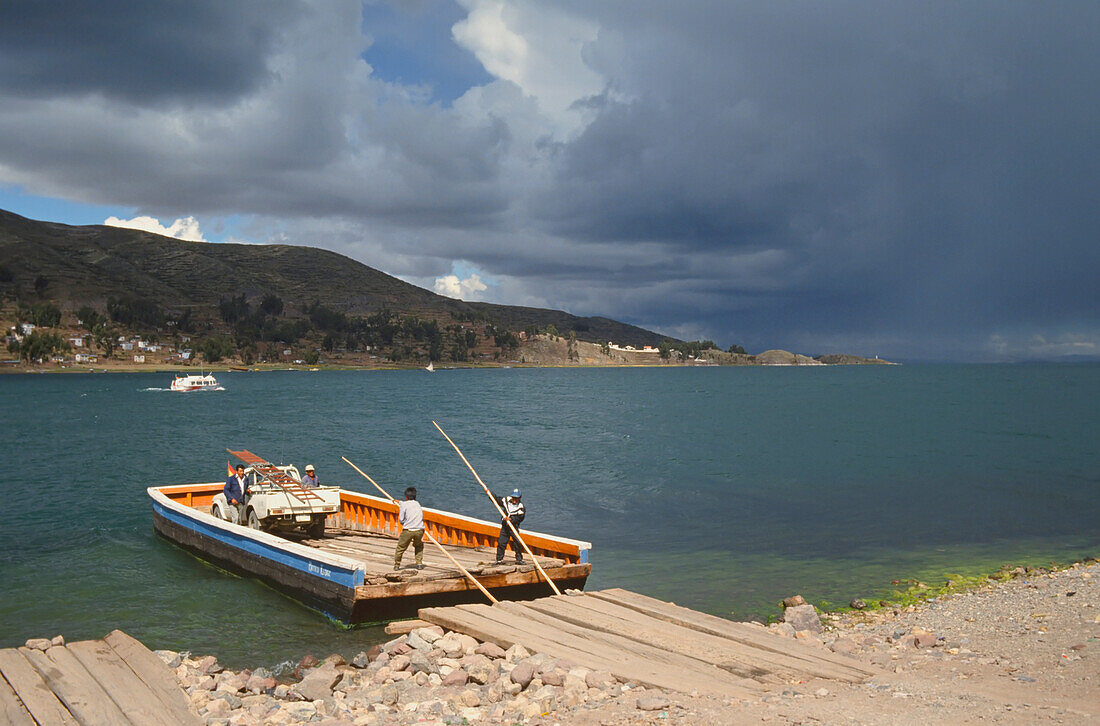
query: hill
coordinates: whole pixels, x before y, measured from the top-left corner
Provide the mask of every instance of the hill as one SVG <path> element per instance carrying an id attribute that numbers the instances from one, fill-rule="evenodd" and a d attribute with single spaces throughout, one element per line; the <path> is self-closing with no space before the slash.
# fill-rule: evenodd
<path id="1" fill-rule="evenodd" d="M 136 317 L 148 328 L 169 327 L 183 320 L 201 333 L 233 332 L 237 339 L 250 337 L 263 340 L 265 327 L 311 320 L 313 329 L 323 334 L 362 331 L 361 319 L 382 315 L 395 324 L 409 317 L 445 331 L 455 326 L 492 325 L 492 330 L 533 333 L 549 329 L 585 341 L 613 341 L 635 345 L 656 344 L 665 337 L 654 332 L 604 317 L 579 317 L 562 311 L 455 300 L 412 285 L 332 251 L 304 246 L 188 242 L 137 230 L 103 226 L 75 226 L 31 220 L 0 209 L 0 297 L 10 305 L 48 302 L 69 313 L 86 306 L 123 324 Z M 120 317 L 108 309 L 111 302 L 139 310 Z M 239 322 L 250 319 L 254 335 L 241 335 Z M 269 315 L 255 318 L 266 298 Z"/>

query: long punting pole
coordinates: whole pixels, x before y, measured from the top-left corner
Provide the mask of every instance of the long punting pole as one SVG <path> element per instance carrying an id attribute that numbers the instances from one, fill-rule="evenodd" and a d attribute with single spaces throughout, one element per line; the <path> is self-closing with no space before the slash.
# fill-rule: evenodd
<path id="1" fill-rule="evenodd" d="M 433 424 L 453 447 L 473 474 L 475 478 L 481 486 L 486 494 L 493 502 L 495 507 L 503 520 L 511 530 L 517 542 L 519 542 L 532 560 L 538 571 L 546 580 L 556 595 L 561 595 L 560 590 L 547 574 L 532 551 L 520 536 L 518 531 L 505 513 L 496 499 L 482 480 L 474 468 L 455 443 L 433 419 Z"/>
<path id="2" fill-rule="evenodd" d="M 436 545 L 451 562 L 495 605 L 498 601 L 477 579 L 460 564 L 445 549 L 430 533 L 425 525 L 424 533 L 432 543 Z M 399 503 L 369 476 L 358 467 L 345 457 L 340 457 L 347 463 L 371 483 L 388 499 L 395 504 Z"/>

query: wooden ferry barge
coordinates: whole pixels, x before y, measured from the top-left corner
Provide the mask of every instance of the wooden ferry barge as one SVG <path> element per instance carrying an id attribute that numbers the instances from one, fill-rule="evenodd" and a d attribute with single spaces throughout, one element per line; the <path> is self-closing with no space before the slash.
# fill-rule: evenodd
<path id="1" fill-rule="evenodd" d="M 393 570 L 393 555 L 399 530 L 396 505 L 385 499 L 340 489 L 340 511 L 328 517 L 323 538 L 287 538 L 221 520 L 211 514 L 212 499 L 223 490 L 222 482 L 151 487 L 147 490 L 153 505 L 155 531 L 161 536 L 204 559 L 232 571 L 254 576 L 333 618 L 352 624 L 378 623 L 415 616 L 419 608 L 487 601 L 485 597 L 444 555 L 425 541 L 424 570 Z M 425 529 L 497 599 L 525 600 L 552 595 L 551 588 L 532 564 L 494 564 L 499 524 L 438 510 L 424 508 Z M 558 589 L 583 589 L 591 568 L 588 558 L 590 543 L 523 530 L 522 536 Z M 412 561 L 411 547 L 404 562 Z"/>

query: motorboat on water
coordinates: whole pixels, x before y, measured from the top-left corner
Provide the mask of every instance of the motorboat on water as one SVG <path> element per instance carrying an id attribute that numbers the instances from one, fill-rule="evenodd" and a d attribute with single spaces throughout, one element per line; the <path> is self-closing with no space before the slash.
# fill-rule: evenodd
<path id="1" fill-rule="evenodd" d="M 212 374 L 193 375 L 176 376 L 171 384 L 171 391 L 177 391 L 212 390 L 216 389 L 220 386 L 215 378 Z"/>

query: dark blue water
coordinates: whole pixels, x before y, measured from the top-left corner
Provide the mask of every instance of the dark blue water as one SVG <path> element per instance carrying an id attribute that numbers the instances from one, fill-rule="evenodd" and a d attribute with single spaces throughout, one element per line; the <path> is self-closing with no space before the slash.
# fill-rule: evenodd
<path id="1" fill-rule="evenodd" d="M 773 616 L 777 599 L 798 592 L 812 601 L 839 603 L 889 592 L 891 579 L 915 577 L 930 581 L 1013 563 L 1062 562 L 1100 552 L 1100 367 L 1093 365 L 616 369 L 539 369 L 218 374 L 226 391 L 183 394 L 164 392 L 171 374 L 0 375 L 0 434 L 5 472 L 0 542 L 0 647 L 34 636 L 99 637 L 118 626 L 150 645 L 215 654 L 231 665 L 270 665 L 308 653 L 355 652 L 382 637 L 378 629 L 343 630 L 276 592 L 204 564 L 153 535 L 147 485 L 224 479 L 226 448 L 246 448 L 276 461 L 316 465 L 323 482 L 369 491 L 340 457 L 347 456 L 392 492 L 416 484 L 426 505 L 489 518 L 491 505 L 431 420 L 444 426 L 490 486 L 524 488 L 529 528 L 594 542 L 591 588 L 625 587 L 707 611 L 744 618 Z"/>

